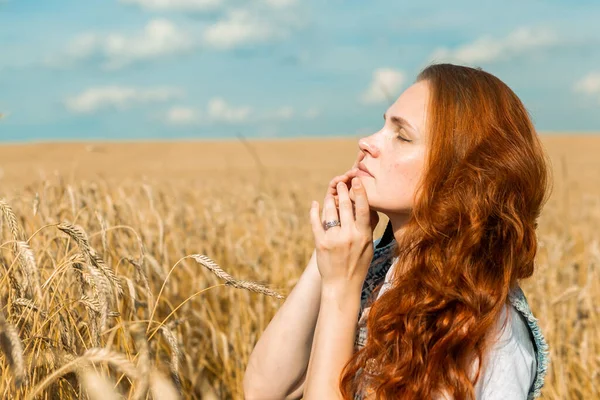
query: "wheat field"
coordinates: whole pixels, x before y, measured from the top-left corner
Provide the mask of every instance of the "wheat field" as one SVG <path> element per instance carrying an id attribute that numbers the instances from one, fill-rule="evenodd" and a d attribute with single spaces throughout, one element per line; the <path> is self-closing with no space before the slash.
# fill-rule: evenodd
<path id="1" fill-rule="evenodd" d="M 62 143 L 0 146 L 0 262 L 1 266 L 0 305 L 0 392 L 2 398 L 185 399 L 242 399 L 243 372 L 254 345 L 297 281 L 312 252 L 313 242 L 308 215 L 311 200 L 322 202 L 328 180 L 350 168 L 358 150 L 355 138 L 314 140 L 132 143 Z M 534 277 L 520 283 L 549 343 L 551 360 L 542 399 L 588 399 L 600 397 L 600 306 L 600 136 L 549 135 L 541 137 L 552 160 L 555 187 L 539 222 L 539 249 Z M 374 236 L 380 236 L 387 221 L 383 216 Z"/>

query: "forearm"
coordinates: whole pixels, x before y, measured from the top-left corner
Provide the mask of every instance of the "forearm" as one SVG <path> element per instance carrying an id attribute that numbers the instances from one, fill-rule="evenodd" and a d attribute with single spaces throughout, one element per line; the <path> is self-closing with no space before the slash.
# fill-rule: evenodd
<path id="1" fill-rule="evenodd" d="M 321 302 L 313 342 L 308 369 L 304 394 L 304 399 L 342 399 L 338 383 L 343 368 L 354 352 L 354 342 L 357 326 L 356 318 L 360 309 L 360 289 L 339 289 L 323 287 L 321 291 Z"/>
<path id="2" fill-rule="evenodd" d="M 306 370 L 309 360 L 312 341 L 319 310 L 321 291 L 321 279 L 316 262 L 316 255 L 314 251 L 310 260 L 298 282 L 283 304 L 264 331 L 251 354 L 244 377 L 244 390 L 249 398 L 253 395 L 263 399 L 270 399 L 283 398 L 303 376 Z"/>

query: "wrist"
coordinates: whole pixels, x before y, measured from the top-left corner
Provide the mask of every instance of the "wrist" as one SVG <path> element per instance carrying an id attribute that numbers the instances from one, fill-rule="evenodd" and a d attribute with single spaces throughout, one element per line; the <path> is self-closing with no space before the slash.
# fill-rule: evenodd
<path id="1" fill-rule="evenodd" d="M 324 299 L 338 300 L 346 302 L 358 301 L 359 305 L 361 296 L 362 286 L 355 285 L 350 283 L 331 283 L 327 282 L 321 284 L 321 297 Z"/>

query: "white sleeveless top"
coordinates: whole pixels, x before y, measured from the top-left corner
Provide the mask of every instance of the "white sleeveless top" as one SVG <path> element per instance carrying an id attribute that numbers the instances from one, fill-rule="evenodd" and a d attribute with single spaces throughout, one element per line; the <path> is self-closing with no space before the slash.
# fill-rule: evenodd
<path id="1" fill-rule="evenodd" d="M 537 368 L 537 361 L 533 341 L 529 334 L 527 323 L 524 319 L 523 315 L 518 312 L 513 305 L 507 304 L 506 310 L 511 312 L 506 325 L 495 344 L 484 356 L 484 363 L 478 380 L 475 386 L 476 399 L 483 400 L 527 399 L 528 393 L 534 382 Z M 383 284 L 377 296 L 377 300 L 390 286 L 390 281 L 397 258 L 394 259 L 385 277 Z M 366 307 L 360 317 L 359 326 L 365 324 L 370 307 Z M 507 313 L 503 312 L 496 325 L 497 336 Z M 478 365 L 477 361 L 473 366 L 471 378 L 474 378 Z M 450 399 L 450 397 L 443 394 L 435 399 L 441 400 Z"/>

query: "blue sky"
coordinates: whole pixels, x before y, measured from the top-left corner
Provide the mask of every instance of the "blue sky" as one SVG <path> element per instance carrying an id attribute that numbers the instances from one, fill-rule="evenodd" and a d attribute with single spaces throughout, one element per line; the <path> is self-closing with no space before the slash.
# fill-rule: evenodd
<path id="1" fill-rule="evenodd" d="M 519 0 L 491 1 L 305 0 L 0 0 L 0 140 L 17 141 L 92 139 L 128 140 L 133 139 L 226 139 L 241 134 L 247 137 L 343 136 L 355 137 L 379 130 L 388 101 L 379 88 L 384 85 L 395 97 L 413 82 L 419 71 L 431 61 L 479 66 L 504 80 L 526 104 L 539 131 L 600 132 L 600 1 Z"/>

